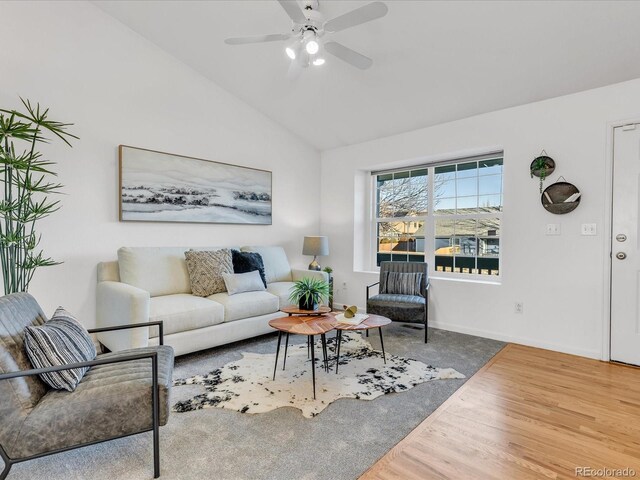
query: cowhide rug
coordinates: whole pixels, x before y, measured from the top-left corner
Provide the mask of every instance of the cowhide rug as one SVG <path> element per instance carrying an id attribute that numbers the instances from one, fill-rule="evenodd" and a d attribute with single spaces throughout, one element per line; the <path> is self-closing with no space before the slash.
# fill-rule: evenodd
<path id="1" fill-rule="evenodd" d="M 352 398 L 364 400 L 372 400 L 384 394 L 405 391 L 421 383 L 433 380 L 465 378 L 462 374 L 451 368 L 437 368 L 412 359 L 387 354 L 387 364 L 383 364 L 382 352 L 373 350 L 369 342 L 356 333 L 345 334 L 342 339 L 339 373 L 335 374 L 335 338 L 328 339 L 330 369 L 328 373 L 323 368 L 321 342 L 317 341 L 315 352 L 321 358 L 316 358 L 316 400 L 313 399 L 311 361 L 308 356 L 306 343 L 289 346 L 285 371 L 282 370 L 284 351 L 281 347 L 275 382 L 273 376 L 275 354 L 243 353 L 242 359 L 225 365 L 208 373 L 174 381 L 174 386 L 191 385 L 202 385 L 206 392 L 184 401 L 177 402 L 173 407 L 173 412 L 185 412 L 213 407 L 235 410 L 244 413 L 262 413 L 286 406 L 298 408 L 306 418 L 314 417 L 334 401 L 340 398 Z"/>

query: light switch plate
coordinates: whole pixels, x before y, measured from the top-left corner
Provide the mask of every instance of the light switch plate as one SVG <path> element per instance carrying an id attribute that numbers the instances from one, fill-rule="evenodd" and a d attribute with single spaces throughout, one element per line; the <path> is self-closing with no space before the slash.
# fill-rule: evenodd
<path id="1" fill-rule="evenodd" d="M 582 224 L 581 227 L 581 235 L 589 236 L 593 236 L 597 235 L 597 227 L 595 223 L 591 223 L 589 224 Z"/>
<path id="2" fill-rule="evenodd" d="M 546 235 L 560 235 L 561 233 L 561 228 L 560 224 L 547 224 L 546 227 Z"/>

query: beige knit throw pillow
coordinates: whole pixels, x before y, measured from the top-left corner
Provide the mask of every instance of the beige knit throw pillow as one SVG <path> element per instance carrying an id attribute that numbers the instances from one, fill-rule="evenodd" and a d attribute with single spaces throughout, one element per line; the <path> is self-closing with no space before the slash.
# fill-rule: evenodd
<path id="1" fill-rule="evenodd" d="M 213 251 L 200 251 L 190 250 L 185 252 L 186 263 L 190 279 L 192 294 L 197 296 L 204 297 L 217 293 L 226 291 L 225 285 L 222 275 L 224 273 L 233 273 L 232 255 L 230 249 L 221 249 Z"/>

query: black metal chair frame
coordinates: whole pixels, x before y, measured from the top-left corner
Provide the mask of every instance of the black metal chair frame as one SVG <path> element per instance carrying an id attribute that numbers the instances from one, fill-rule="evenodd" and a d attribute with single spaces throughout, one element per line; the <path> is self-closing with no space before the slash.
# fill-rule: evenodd
<path id="1" fill-rule="evenodd" d="M 135 433 L 120 435 L 101 440 L 79 444 L 20 458 L 10 458 L 7 454 L 5 449 L 0 444 L 0 456 L 5 464 L 3 470 L 0 474 L 0 480 L 4 480 L 14 464 L 83 447 L 142 433 L 153 431 L 154 478 L 158 478 L 160 474 L 159 427 L 160 418 L 159 403 L 158 368 L 158 352 L 148 352 L 146 353 L 124 355 L 106 359 L 100 359 L 66 365 L 12 372 L 0 374 L 0 381 L 16 378 L 66 370 L 71 369 L 109 364 L 113 364 L 149 358 L 152 364 L 152 427 Z M 164 345 L 163 332 L 163 321 L 140 323 L 92 329 L 88 330 L 89 334 L 136 328 L 159 326 L 159 344 Z"/>
<path id="2" fill-rule="evenodd" d="M 425 343 L 428 343 L 428 314 L 429 292 L 430 283 L 428 280 L 425 284 L 425 293 L 424 316 L 425 338 Z M 379 281 L 367 286 L 366 289 L 366 295 L 367 301 L 370 297 L 370 289 L 375 286 L 379 285 Z M 368 335 L 368 329 L 367 331 L 367 337 Z"/>

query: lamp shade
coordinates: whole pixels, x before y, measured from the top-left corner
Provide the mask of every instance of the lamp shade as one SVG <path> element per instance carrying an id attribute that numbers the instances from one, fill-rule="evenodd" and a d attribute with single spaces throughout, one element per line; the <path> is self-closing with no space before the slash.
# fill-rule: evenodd
<path id="1" fill-rule="evenodd" d="M 329 246 L 328 237 L 324 236 L 305 236 L 303 246 L 303 255 L 320 256 L 324 256 L 329 254 Z"/>

